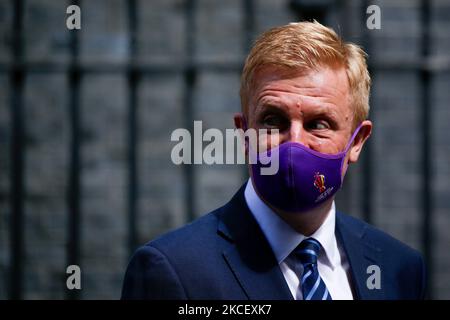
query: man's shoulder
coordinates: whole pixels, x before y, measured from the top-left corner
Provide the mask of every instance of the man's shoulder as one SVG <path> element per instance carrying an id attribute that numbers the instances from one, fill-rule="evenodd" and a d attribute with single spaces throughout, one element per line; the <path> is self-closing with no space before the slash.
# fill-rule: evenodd
<path id="1" fill-rule="evenodd" d="M 143 247 L 154 247 L 163 253 L 176 254 L 180 253 L 184 256 L 187 252 L 192 253 L 196 252 L 195 256 L 202 253 L 207 254 L 215 252 L 223 249 L 222 244 L 219 240 L 218 234 L 222 234 L 224 238 L 228 238 L 229 234 L 223 234 L 228 228 L 223 226 L 232 219 L 233 224 L 238 224 L 241 228 L 246 215 L 244 210 L 247 210 L 244 198 L 244 184 L 235 194 L 230 200 L 221 206 L 197 218 L 191 222 L 174 230 L 164 233 L 148 243 Z"/>
<path id="2" fill-rule="evenodd" d="M 198 218 L 187 224 L 165 233 L 159 236 L 145 244 L 144 247 L 152 247 L 165 254 L 172 254 L 178 252 L 187 252 L 193 249 L 197 250 L 200 248 L 207 248 L 208 243 L 213 243 L 212 238 L 215 237 L 218 223 L 218 213 L 222 208 L 218 208 Z"/>
<path id="3" fill-rule="evenodd" d="M 385 286 L 386 299 L 423 299 L 425 294 L 426 278 L 426 268 L 422 256 L 419 252 L 383 231 L 359 219 L 341 213 L 337 213 L 337 227 L 339 226 L 342 239 L 344 239 L 344 247 L 351 248 L 359 252 L 349 252 L 348 254 L 362 254 L 366 259 L 359 260 L 359 264 L 364 262 L 379 266 L 383 273 L 383 277 Z"/>
<path id="4" fill-rule="evenodd" d="M 422 259 L 420 252 L 376 227 L 364 221 L 341 212 L 337 212 L 338 218 L 347 227 L 353 230 L 358 230 L 361 235 L 361 240 L 363 240 L 369 245 L 378 250 L 382 250 L 386 254 L 390 253 L 394 256 L 399 257 L 410 257 L 416 259 Z"/>

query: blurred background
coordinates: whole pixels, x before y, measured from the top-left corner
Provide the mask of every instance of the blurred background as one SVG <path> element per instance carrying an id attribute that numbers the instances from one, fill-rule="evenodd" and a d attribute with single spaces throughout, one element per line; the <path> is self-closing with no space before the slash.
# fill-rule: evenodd
<path id="1" fill-rule="evenodd" d="M 370 71 L 373 78 L 370 119 L 374 122 L 374 131 L 359 163 L 352 167 L 337 201 L 339 210 L 364 219 L 422 252 L 428 265 L 430 298 L 450 300 L 450 0 L 357 1 L 353 0 L 106 0 L 86 1 L 36 0 L 0 0 L 0 299 L 119 299 L 124 272 L 132 252 L 140 245 L 165 232 L 180 226 L 227 202 L 247 178 L 243 165 L 214 165 L 176 166 L 171 161 L 171 132 L 177 128 L 192 128 L 194 120 L 203 120 L 203 128 L 233 128 L 232 115 L 240 110 L 239 91 L 240 72 L 248 49 L 256 36 L 270 27 L 312 18 L 332 27 L 347 40 L 361 45 L 369 54 Z M 66 267 L 72 263 L 82 267 L 81 290 L 68 291 L 66 287 Z M 68 30 L 66 9 L 72 3 L 81 7 L 81 30 Z M 373 3 L 381 8 L 381 29 L 368 30 L 366 8 Z"/>

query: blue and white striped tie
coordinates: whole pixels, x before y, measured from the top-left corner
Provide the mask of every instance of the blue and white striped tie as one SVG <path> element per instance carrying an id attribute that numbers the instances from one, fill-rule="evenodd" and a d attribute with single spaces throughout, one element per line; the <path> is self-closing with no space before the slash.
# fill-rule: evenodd
<path id="1" fill-rule="evenodd" d="M 295 257 L 300 260 L 303 266 L 303 272 L 300 283 L 304 300 L 332 300 L 331 296 L 324 282 L 319 274 L 317 266 L 317 258 L 321 248 L 320 242 L 313 238 L 307 238 L 301 242 L 293 252 Z"/>

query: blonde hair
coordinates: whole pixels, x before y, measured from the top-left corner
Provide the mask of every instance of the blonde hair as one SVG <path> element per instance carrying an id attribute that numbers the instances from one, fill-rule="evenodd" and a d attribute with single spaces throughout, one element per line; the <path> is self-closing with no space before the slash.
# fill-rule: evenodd
<path id="1" fill-rule="evenodd" d="M 272 65 L 295 70 L 316 70 L 321 66 L 341 66 L 345 67 L 349 84 L 350 96 L 350 102 L 354 109 L 354 126 L 367 119 L 369 111 L 369 98 L 371 81 L 366 62 L 366 53 L 357 45 L 350 43 L 346 43 L 330 28 L 324 26 L 316 21 L 310 22 L 291 23 L 287 25 L 270 29 L 259 37 L 252 48 L 245 62 L 241 79 L 240 95 L 242 108 L 245 115 L 248 116 L 248 105 L 251 91 L 257 79 L 253 79 L 255 74 L 262 66 Z"/>

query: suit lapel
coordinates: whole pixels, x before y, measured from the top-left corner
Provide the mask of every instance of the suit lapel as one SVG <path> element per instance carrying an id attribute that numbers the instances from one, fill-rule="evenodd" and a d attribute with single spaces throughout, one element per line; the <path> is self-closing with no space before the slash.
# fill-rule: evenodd
<path id="1" fill-rule="evenodd" d="M 236 194 L 230 202 L 222 208 L 219 214 L 218 234 L 226 240 L 223 251 L 223 257 L 243 290 L 249 299 L 260 300 L 270 299 L 275 300 L 293 300 L 291 293 L 271 248 L 263 233 L 246 204 L 244 194 L 245 184 Z M 383 269 L 382 252 L 380 248 L 372 245 L 365 236 L 367 226 L 338 212 L 336 212 L 336 234 L 345 251 L 350 267 L 350 275 L 356 299 L 385 299 L 385 293 L 382 285 L 381 289 L 368 289 L 367 280 L 371 274 L 366 272 L 369 265 L 379 266 L 381 270 L 381 281 L 383 285 Z"/>
<path id="2" fill-rule="evenodd" d="M 247 206 L 245 201 L 244 192 L 244 185 L 227 205 L 223 207 L 219 217 L 218 234 L 228 240 L 223 251 L 223 256 L 239 283 L 249 299 L 261 300 L 270 299 L 276 300 L 280 299 L 285 300 L 293 299 L 290 291 L 283 275 L 270 246 L 259 226 Z"/>
<path id="3" fill-rule="evenodd" d="M 365 232 L 366 226 L 360 222 L 356 223 L 348 217 L 338 212 L 337 211 L 336 220 L 336 234 L 344 248 L 350 267 L 351 280 L 356 294 L 356 299 L 366 300 L 377 299 L 384 299 L 383 285 L 380 289 L 369 289 L 366 282 L 372 273 L 367 273 L 367 268 L 371 265 L 379 266 L 382 271 L 382 253 L 381 249 L 372 245 L 365 237 Z M 383 271 L 380 276 L 383 277 Z M 381 283 L 383 283 L 383 281 L 381 277 Z"/>

